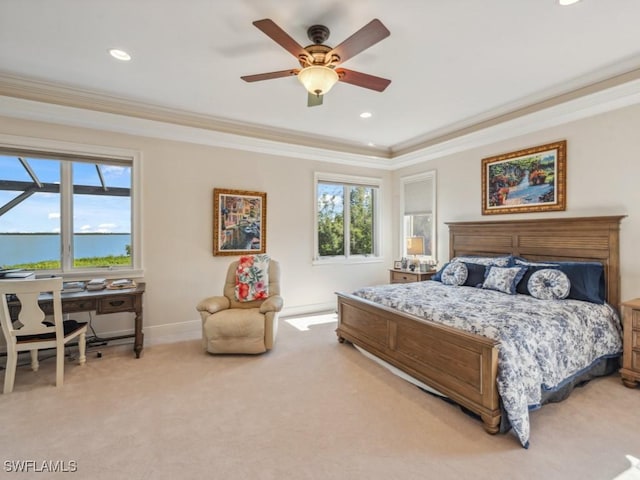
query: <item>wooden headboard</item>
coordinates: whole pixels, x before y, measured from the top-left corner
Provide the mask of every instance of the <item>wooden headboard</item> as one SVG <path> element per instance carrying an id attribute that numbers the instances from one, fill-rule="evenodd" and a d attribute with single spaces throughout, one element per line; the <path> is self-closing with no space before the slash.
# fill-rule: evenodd
<path id="1" fill-rule="evenodd" d="M 501 221 L 455 222 L 448 222 L 450 239 L 449 248 L 450 257 L 465 255 L 479 255 L 494 256 L 511 254 L 533 260 L 561 260 L 598 261 L 604 265 L 607 302 L 617 309 L 620 304 L 620 271 L 619 234 L 620 222 L 625 216 L 602 216 L 600 217 L 581 217 Z"/>

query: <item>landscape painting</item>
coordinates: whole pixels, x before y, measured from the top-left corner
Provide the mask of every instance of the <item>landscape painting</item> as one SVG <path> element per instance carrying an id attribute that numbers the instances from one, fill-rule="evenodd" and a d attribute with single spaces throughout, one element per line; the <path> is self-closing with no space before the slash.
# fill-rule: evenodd
<path id="1" fill-rule="evenodd" d="M 492 214 L 519 213 L 566 210 L 566 140 L 482 159 L 482 211 L 483 215 Z"/>
<path id="2" fill-rule="evenodd" d="M 262 254 L 266 252 L 266 193 L 238 190 L 218 189 L 217 187 L 214 191 L 214 222 L 213 255 L 231 255 Z"/>

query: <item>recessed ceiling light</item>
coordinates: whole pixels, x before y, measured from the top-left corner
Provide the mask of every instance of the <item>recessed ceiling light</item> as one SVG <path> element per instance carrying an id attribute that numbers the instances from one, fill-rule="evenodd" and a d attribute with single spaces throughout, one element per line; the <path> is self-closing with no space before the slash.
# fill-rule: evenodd
<path id="1" fill-rule="evenodd" d="M 131 59 L 131 55 L 125 51 L 120 49 L 116 49 L 114 48 L 109 50 L 109 54 L 113 57 L 119 60 L 124 61 L 130 61 Z"/>
<path id="2" fill-rule="evenodd" d="M 579 2 L 581 0 L 558 0 L 559 5 L 564 6 L 568 6 Z"/>
<path id="3" fill-rule="evenodd" d="M 360 114 L 360 117 L 363 118 L 369 118 L 373 115 L 372 114 L 371 112 L 364 112 Z"/>

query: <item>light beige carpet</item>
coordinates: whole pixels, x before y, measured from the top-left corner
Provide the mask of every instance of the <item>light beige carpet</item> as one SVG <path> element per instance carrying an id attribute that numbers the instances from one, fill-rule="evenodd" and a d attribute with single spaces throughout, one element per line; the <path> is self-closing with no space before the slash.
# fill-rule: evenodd
<path id="1" fill-rule="evenodd" d="M 459 409 L 412 386 L 357 352 L 351 345 L 336 342 L 335 323 L 315 324 L 302 331 L 281 319 L 279 336 L 274 350 L 262 356 L 213 356 L 203 353 L 199 339 L 146 347 L 142 359 L 134 359 L 130 347 L 100 347 L 104 357 L 98 359 L 92 349 L 84 368 L 67 362 L 64 387 L 54 388 L 54 359 L 42 361 L 39 373 L 22 366 L 17 372 L 14 393 L 0 396 L 0 452 L 3 474 L 13 478 L 137 479 L 391 479 L 611 479 L 629 466 L 624 454 L 640 455 L 640 390 L 625 389 L 617 375 L 594 381 L 575 391 L 568 400 L 532 413 L 531 447 L 525 451 L 512 434 L 491 436 L 485 433 L 480 422 L 462 413 Z M 71 474 L 7 474 L 7 463 L 23 460 L 77 462 L 77 472 Z"/>

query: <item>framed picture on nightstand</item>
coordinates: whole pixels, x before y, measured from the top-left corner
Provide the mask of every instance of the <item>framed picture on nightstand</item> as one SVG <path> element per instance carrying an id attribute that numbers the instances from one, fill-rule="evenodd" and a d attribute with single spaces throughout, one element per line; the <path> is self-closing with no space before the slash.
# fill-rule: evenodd
<path id="1" fill-rule="evenodd" d="M 402 267 L 402 262 L 399 260 L 395 261 L 394 260 L 394 264 L 393 268 L 396 269 L 401 269 Z"/>

